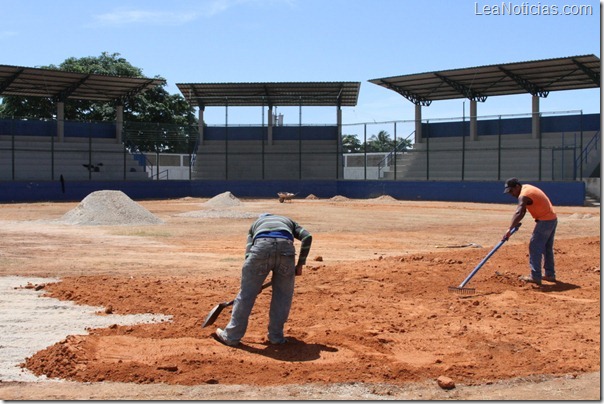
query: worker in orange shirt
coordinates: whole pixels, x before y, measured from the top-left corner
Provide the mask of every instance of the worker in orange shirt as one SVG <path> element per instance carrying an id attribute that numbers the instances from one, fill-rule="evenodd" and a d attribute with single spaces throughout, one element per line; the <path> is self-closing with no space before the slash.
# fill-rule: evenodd
<path id="1" fill-rule="evenodd" d="M 505 181 L 504 193 L 508 193 L 518 199 L 518 204 L 509 228 L 503 239 L 509 239 L 512 230 L 518 226 L 528 210 L 536 222 L 529 245 L 529 262 L 531 270 L 531 274 L 527 276 L 521 276 L 520 280 L 540 285 L 542 281 L 555 282 L 556 278 L 553 248 L 557 223 L 557 216 L 548 197 L 541 189 L 529 184 L 521 184 L 517 178 L 511 178 Z M 542 276 L 541 266 L 542 262 L 545 274 Z"/>

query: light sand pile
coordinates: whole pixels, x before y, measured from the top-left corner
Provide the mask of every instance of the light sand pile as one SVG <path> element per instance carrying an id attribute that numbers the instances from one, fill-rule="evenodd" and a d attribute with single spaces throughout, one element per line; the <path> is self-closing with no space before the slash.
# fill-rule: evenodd
<path id="1" fill-rule="evenodd" d="M 318 200 L 319 198 L 313 194 L 309 194 L 306 198 L 306 199 L 313 200 Z"/>
<path id="2" fill-rule="evenodd" d="M 65 214 L 61 220 L 67 224 L 82 225 L 141 225 L 160 224 L 164 222 L 155 216 L 145 208 L 132 200 L 121 191 L 114 191 L 104 190 L 93 192 L 85 197 L 78 206 Z"/>
<path id="3" fill-rule="evenodd" d="M 44 376 L 36 376 L 26 369 L 22 369 L 20 365 L 27 358 L 39 351 L 63 340 L 70 335 L 86 335 L 91 328 L 104 328 L 119 324 L 125 325 L 171 321 L 172 316 L 168 315 L 147 313 L 118 315 L 114 314 L 96 315 L 106 308 L 77 304 L 72 301 L 63 301 L 43 296 L 45 284 L 60 281 L 53 278 L 27 278 L 15 276 L 0 277 L 0 305 L 3 309 L 0 313 L 0 321 L 2 332 L 0 336 L 0 382 L 34 382 L 49 380 Z"/>
<path id="4" fill-rule="evenodd" d="M 569 219 L 590 219 L 593 217 L 590 213 L 584 214 L 579 213 L 575 213 L 571 215 L 570 214 Z"/>
<path id="5" fill-rule="evenodd" d="M 329 199 L 332 201 L 349 201 L 350 199 L 344 196 L 338 195 L 337 195 Z"/>
<path id="6" fill-rule="evenodd" d="M 178 214 L 175 216 L 198 218 L 202 218 L 249 219 L 258 217 L 259 213 L 249 212 L 243 212 L 231 209 L 243 205 L 243 203 L 230 192 L 228 191 L 217 195 L 204 203 L 203 204 L 204 207 L 208 207 L 211 209 L 205 209 Z"/>
<path id="7" fill-rule="evenodd" d="M 398 200 L 393 197 L 389 195 L 382 195 L 378 197 L 371 199 L 374 201 L 392 202 L 396 202 Z"/>
<path id="8" fill-rule="evenodd" d="M 234 196 L 231 192 L 228 191 L 217 195 L 203 204 L 206 206 L 217 208 L 239 206 L 243 203 L 239 199 Z"/>
<path id="9" fill-rule="evenodd" d="M 182 217 L 201 218 L 206 218 L 235 219 L 246 219 L 257 218 L 259 215 L 259 213 L 247 212 L 242 212 L 231 210 L 212 209 L 203 210 L 193 211 L 177 214 L 176 216 Z"/>

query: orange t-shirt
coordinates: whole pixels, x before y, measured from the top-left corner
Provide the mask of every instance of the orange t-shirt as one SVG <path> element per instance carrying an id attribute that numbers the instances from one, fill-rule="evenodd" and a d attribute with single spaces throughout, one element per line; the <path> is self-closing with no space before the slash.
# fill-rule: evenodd
<path id="1" fill-rule="evenodd" d="M 520 196 L 525 196 L 531 199 L 533 203 L 529 205 L 527 203 L 527 209 L 535 220 L 553 220 L 558 218 L 549 199 L 543 191 L 533 185 L 523 184 L 521 189 Z"/>

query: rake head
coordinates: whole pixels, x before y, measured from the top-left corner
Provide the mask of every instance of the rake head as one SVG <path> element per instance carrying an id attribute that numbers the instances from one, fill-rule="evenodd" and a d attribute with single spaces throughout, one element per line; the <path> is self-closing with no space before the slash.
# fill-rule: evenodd
<path id="1" fill-rule="evenodd" d="M 469 288 L 461 287 L 449 286 L 448 289 L 449 292 L 455 293 L 463 295 L 471 295 L 475 294 L 475 288 Z"/>

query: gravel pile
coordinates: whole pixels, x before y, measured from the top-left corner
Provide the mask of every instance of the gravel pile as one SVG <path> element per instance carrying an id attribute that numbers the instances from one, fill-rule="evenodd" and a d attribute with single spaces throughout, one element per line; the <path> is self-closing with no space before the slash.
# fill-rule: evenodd
<path id="1" fill-rule="evenodd" d="M 177 215 L 182 217 L 203 218 L 219 218 L 242 219 L 257 218 L 259 215 L 259 213 L 247 212 L 243 212 L 231 210 L 208 209 L 210 210 L 203 210 L 187 212 L 179 214 Z"/>
<path id="2" fill-rule="evenodd" d="M 381 196 L 374 198 L 370 199 L 373 201 L 378 202 L 397 202 L 397 199 L 389 195 L 381 195 Z"/>
<path id="3" fill-rule="evenodd" d="M 211 209 L 206 209 L 178 214 L 177 216 L 199 218 L 216 218 L 239 219 L 249 219 L 258 217 L 259 213 L 238 211 L 233 209 L 243 205 L 243 203 L 230 192 L 228 191 L 217 195 L 204 203 L 203 204 L 204 207 L 208 207 Z"/>
<path id="4" fill-rule="evenodd" d="M 94 192 L 85 197 L 78 206 L 65 214 L 60 220 L 66 223 L 76 225 L 144 225 L 161 224 L 164 222 L 120 191 L 103 190 Z"/>
<path id="5" fill-rule="evenodd" d="M 335 196 L 329 199 L 331 201 L 337 201 L 335 202 L 342 201 L 349 201 L 350 199 L 344 196 L 338 195 Z"/>
<path id="6" fill-rule="evenodd" d="M 203 204 L 206 206 L 216 208 L 233 207 L 242 205 L 242 202 L 231 193 L 228 191 L 215 196 Z"/>

